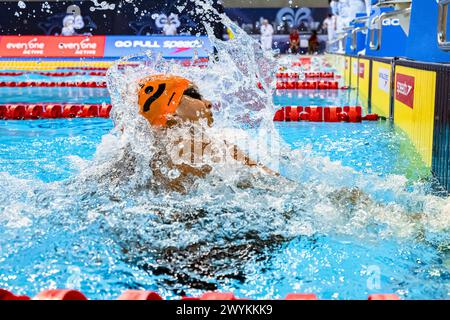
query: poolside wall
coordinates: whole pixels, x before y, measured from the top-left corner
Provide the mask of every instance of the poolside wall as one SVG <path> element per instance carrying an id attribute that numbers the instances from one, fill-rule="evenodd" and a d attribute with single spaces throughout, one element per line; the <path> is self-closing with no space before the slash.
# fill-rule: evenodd
<path id="1" fill-rule="evenodd" d="M 377 113 L 391 121 L 408 135 L 423 161 L 431 170 L 433 174 L 446 189 L 450 191 L 450 154 L 449 150 L 450 136 L 450 69 L 448 65 L 414 62 L 405 60 L 374 58 L 362 56 L 341 56 L 334 61 L 341 64 L 338 68 L 344 70 L 344 83 L 358 92 L 361 104 L 368 113 Z"/>

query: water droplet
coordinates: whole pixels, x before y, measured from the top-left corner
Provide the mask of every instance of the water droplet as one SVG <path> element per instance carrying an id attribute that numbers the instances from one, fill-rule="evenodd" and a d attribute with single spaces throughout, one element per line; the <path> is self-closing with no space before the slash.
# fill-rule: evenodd
<path id="1" fill-rule="evenodd" d="M 173 169 L 169 171 L 168 176 L 171 179 L 175 179 L 179 177 L 180 175 L 180 174 L 179 170 L 175 169 Z"/>

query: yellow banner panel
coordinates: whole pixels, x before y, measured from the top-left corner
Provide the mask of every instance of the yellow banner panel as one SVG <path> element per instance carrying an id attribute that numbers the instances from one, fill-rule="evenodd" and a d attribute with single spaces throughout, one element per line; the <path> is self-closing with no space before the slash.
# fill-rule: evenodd
<path id="1" fill-rule="evenodd" d="M 390 64 L 373 61 L 372 69 L 372 112 L 378 114 L 387 118 L 390 116 L 390 94 L 391 72 L 391 68 Z"/>
<path id="2" fill-rule="evenodd" d="M 436 84 L 436 73 L 433 71 L 425 71 L 401 66 L 397 66 L 395 76 L 394 123 L 407 133 L 421 156 L 428 167 L 431 167 L 432 161 L 433 136 L 434 124 L 434 115 Z"/>

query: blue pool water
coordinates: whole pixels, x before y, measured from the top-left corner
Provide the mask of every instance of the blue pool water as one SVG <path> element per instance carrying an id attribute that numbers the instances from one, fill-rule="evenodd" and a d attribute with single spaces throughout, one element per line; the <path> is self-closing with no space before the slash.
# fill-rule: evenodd
<path id="1" fill-rule="evenodd" d="M 356 90 L 349 90 L 277 90 L 274 96 L 274 101 L 275 105 L 284 106 L 293 106 L 297 105 L 302 106 L 356 106 L 361 105 L 361 101 L 360 101 Z"/>
<path id="2" fill-rule="evenodd" d="M 277 234 L 261 239 L 250 249 L 235 248 L 232 236 L 223 238 L 217 243 L 201 243 L 209 253 L 203 253 L 203 263 L 217 267 L 212 269 L 200 264 L 210 278 L 210 282 L 194 282 L 189 276 L 200 270 L 187 266 L 197 262 L 190 257 L 192 248 L 162 254 L 145 248 L 134 249 L 144 235 L 151 234 L 156 242 L 164 240 L 167 221 L 157 225 L 162 229 L 155 231 L 153 209 L 144 205 L 132 206 L 135 200 L 131 196 L 122 204 L 87 185 L 71 183 L 76 179 L 79 159 L 92 159 L 102 139 L 114 126 L 109 119 L 61 119 L 63 120 L 0 121 L 0 286 L 20 294 L 33 295 L 46 288 L 73 288 L 83 291 L 89 298 L 112 299 L 128 288 L 154 290 L 171 300 L 183 294 L 195 295 L 205 290 L 233 291 L 240 298 L 281 298 L 292 292 L 313 292 L 323 299 L 365 299 L 370 293 L 396 293 L 406 299 L 449 299 L 450 259 L 447 233 L 424 228 L 411 236 L 402 237 L 384 232 L 389 228 L 368 218 L 363 222 L 351 217 L 350 208 L 342 210 L 350 215 L 339 224 L 334 220 L 327 221 L 327 207 L 308 194 L 308 207 L 291 210 L 318 210 L 325 213 L 322 219 L 326 227 L 289 238 L 280 238 Z M 411 209 L 413 215 L 424 203 L 445 201 L 438 197 L 427 200 L 431 191 L 429 174 L 406 136 L 385 121 L 359 124 L 329 123 L 277 123 L 276 128 L 292 151 L 299 151 L 309 159 L 302 168 L 295 168 L 312 186 L 323 174 L 328 182 L 345 188 L 360 187 L 372 197 L 395 212 L 396 205 Z M 274 97 L 277 105 L 352 105 L 358 102 L 351 92 L 305 94 L 293 93 Z M 45 98 L 60 102 L 101 102 L 108 98 L 105 90 L 88 89 L 69 97 L 67 89 L 39 93 L 38 88 L 28 89 L 30 94 L 21 95 L 22 102 L 42 102 Z M 6 89 L 1 94 L 2 102 L 17 102 L 17 91 Z M 189 233 L 195 222 L 176 222 L 173 230 Z M 395 220 L 393 211 L 390 224 L 401 231 L 408 228 L 409 220 Z M 308 228 L 298 220 L 292 220 L 288 227 L 294 229 Z M 253 214 L 250 208 L 243 207 L 230 214 Z M 375 206 L 359 209 L 359 215 L 370 215 Z M 280 170 L 287 175 L 293 175 L 288 162 Z M 347 226 L 358 231 L 338 232 Z M 235 227 L 218 223 L 224 230 Z M 229 246 L 231 253 L 217 250 Z M 291 213 L 274 211 L 273 216 Z M 137 242 L 123 242 L 127 237 Z M 225 209 L 216 215 L 229 214 Z M 299 200 L 294 194 L 286 197 Z M 349 205 L 338 199 L 339 205 Z M 238 257 L 232 255 L 233 250 L 239 253 Z"/>
<path id="3" fill-rule="evenodd" d="M 0 121 L 0 135 L 2 155 L 0 161 L 2 171 L 24 179 L 38 179 L 46 182 L 50 182 L 69 178 L 73 173 L 68 156 L 77 156 L 83 158 L 91 158 L 103 135 L 107 133 L 112 127 L 112 121 L 108 119 L 94 118 L 96 119 L 64 119 L 28 121 Z"/>
<path id="4" fill-rule="evenodd" d="M 110 98 L 106 89 L 98 88 L 55 87 L 51 88 L 45 87 L 28 87 L 20 89 L 20 94 L 18 94 L 18 89 L 13 87 L 0 87 L 0 95 L 1 99 L 0 103 L 43 103 L 47 102 L 60 103 L 91 103 L 93 104 L 110 103 Z M 99 76 L 80 75 L 59 77 L 49 76 L 44 76 L 37 73 L 25 73 L 20 76 L 0 76 L 0 82 L 24 82 L 67 82 L 90 81 L 99 82 L 105 80 L 105 77 Z M 90 72 L 88 71 L 65 69 L 41 71 L 39 72 Z M 0 72 L 9 72 L 12 70 L 0 70 Z"/>
<path id="5" fill-rule="evenodd" d="M 426 243 L 415 243 L 396 239 L 364 241 L 356 238 L 328 234 L 318 234 L 307 237 L 299 237 L 266 250 L 243 265 L 246 281 L 230 280 L 220 283 L 219 290 L 232 290 L 240 297 L 263 298 L 280 298 L 290 292 L 315 292 L 320 298 L 333 299 L 364 299 L 368 293 L 395 292 L 406 298 L 448 298 L 448 266 L 444 265 L 445 253 Z M 45 235 L 22 234 L 22 239 L 11 239 L 6 231 L 0 237 L 0 287 L 5 287 L 21 293 L 34 294 L 44 287 L 74 287 L 82 290 L 92 298 L 113 298 L 123 290 L 131 288 L 143 288 L 157 291 L 169 298 L 178 295 L 158 282 L 158 276 L 151 275 L 124 261 L 118 245 L 109 240 L 99 221 L 82 230 L 67 230 L 49 223 Z M 0 155 L 1 171 L 22 179 L 49 183 L 70 178 L 74 171 L 70 164 L 70 157 L 91 158 L 102 136 L 112 128 L 112 121 L 101 119 L 72 119 L 74 120 L 0 121 Z M 408 145 L 408 141 L 386 123 L 350 124 L 327 124 L 292 123 L 278 125 L 279 131 L 292 148 L 310 148 L 314 154 L 327 156 L 359 171 L 382 175 L 402 172 L 414 163 L 414 153 L 406 147 L 406 151 L 402 151 L 401 143 Z M 373 272 L 381 272 L 379 287 L 367 289 Z M 195 294 L 198 290 L 185 289 L 185 293 Z M 13 248 L 7 241 L 16 241 Z"/>
<path id="6" fill-rule="evenodd" d="M 110 99 L 107 90 L 99 88 L 55 88 L 35 87 L 31 88 L 24 88 L 21 95 L 17 95 L 17 89 L 13 88 L 0 88 L 1 103 L 44 103 L 48 102 L 53 103 L 86 103 L 93 104 L 110 103 Z"/>
<path id="7" fill-rule="evenodd" d="M 380 122 L 367 122 L 360 124 L 336 123 L 311 123 L 307 122 L 289 123 L 275 123 L 282 137 L 293 149 L 312 149 L 313 155 L 328 157 L 333 161 L 341 161 L 343 165 L 365 173 L 376 174 L 382 176 L 393 174 L 406 174 L 412 180 L 417 180 L 428 177 L 427 171 L 407 137 L 394 128 L 388 121 Z M 0 160 L 2 170 L 10 173 L 21 178 L 30 179 L 37 178 L 46 182 L 67 179 L 72 173 L 68 157 L 73 156 L 90 159 L 104 134 L 108 133 L 113 127 L 112 120 L 96 118 L 94 119 L 53 119 L 29 121 L 0 121 L 0 144 L 2 152 Z"/>

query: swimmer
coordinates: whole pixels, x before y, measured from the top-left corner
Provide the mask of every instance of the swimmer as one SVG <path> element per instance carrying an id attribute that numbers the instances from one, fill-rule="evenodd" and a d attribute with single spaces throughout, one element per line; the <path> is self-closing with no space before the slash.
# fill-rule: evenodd
<path id="1" fill-rule="evenodd" d="M 189 134 L 189 128 L 196 126 L 203 128 L 211 127 L 214 122 L 212 103 L 201 95 L 197 86 L 185 78 L 169 75 L 153 75 L 140 81 L 138 89 L 138 101 L 137 112 L 146 120 L 153 132 L 155 152 L 149 165 L 153 173 L 152 180 L 148 185 L 148 189 L 161 193 L 171 191 L 186 194 L 192 187 L 196 180 L 206 178 L 213 169 L 209 162 L 197 164 L 189 161 L 177 163 L 169 151 L 184 139 L 179 136 L 180 131 Z M 204 241 L 194 241 L 186 246 L 175 247 L 171 246 L 162 249 L 153 247 L 151 243 L 142 242 L 141 238 L 121 240 L 124 252 L 127 256 L 127 262 L 135 264 L 140 268 L 155 275 L 162 276 L 160 280 L 170 285 L 176 283 L 202 290 L 214 290 L 218 288 L 215 280 L 231 279 L 244 282 L 248 279 L 245 268 L 247 262 L 265 257 L 267 253 L 290 241 L 290 236 L 273 231 L 267 236 L 262 237 L 256 229 L 247 232 L 230 235 L 218 243 L 204 243 Z M 253 161 L 234 145 L 226 143 L 227 147 L 234 150 L 234 160 L 238 163 L 262 172 L 260 176 L 241 179 L 235 186 L 239 189 L 276 188 L 288 183 L 298 186 L 293 188 L 298 202 L 295 210 L 301 210 L 302 192 L 312 186 L 303 186 L 299 183 L 285 179 L 264 166 Z M 328 199 L 329 204 L 342 214 L 344 219 L 350 222 L 359 212 L 384 211 L 371 197 L 358 188 L 343 188 L 334 191 L 321 199 Z M 189 229 L 195 224 L 201 224 L 208 213 L 204 208 L 184 206 L 180 210 L 172 210 L 168 213 L 157 213 L 166 224 L 176 223 L 180 229 Z M 123 175 L 135 171 L 135 159 L 130 151 L 126 151 L 120 165 L 109 172 L 110 176 L 114 176 L 122 170 Z M 275 214 L 288 225 L 295 212 L 287 210 Z M 214 139 L 202 139 L 202 148 L 197 151 L 201 157 L 204 151 Z M 175 179 L 168 176 L 168 171 L 174 169 L 178 170 L 180 174 Z M 317 239 L 313 236 L 308 239 L 313 245 Z M 150 263 L 147 259 L 150 254 L 156 263 Z M 118 181 L 126 180 L 125 176 L 117 177 Z M 275 177 L 277 181 L 263 181 Z M 222 212 L 227 213 L 229 209 L 225 207 Z"/>
<path id="2" fill-rule="evenodd" d="M 154 180 L 159 185 L 180 193 L 186 193 L 189 188 L 196 178 L 204 178 L 212 171 L 211 164 L 223 161 L 223 157 L 207 156 L 207 151 L 211 151 L 212 145 L 216 142 L 202 134 L 200 142 L 185 137 L 191 132 L 185 128 L 194 128 L 211 127 L 214 122 L 212 110 L 212 103 L 204 98 L 200 93 L 199 88 L 189 80 L 182 77 L 171 75 L 152 75 L 140 81 L 138 96 L 139 114 L 145 118 L 154 131 L 157 143 L 156 147 L 158 151 L 151 164 Z M 263 165 L 252 160 L 236 146 L 225 141 L 220 146 L 225 148 L 227 155 L 231 156 L 236 162 L 257 169 L 262 173 L 274 176 L 280 176 Z M 174 161 L 174 154 L 170 150 L 178 150 L 181 145 L 186 144 L 186 140 L 189 146 L 175 155 L 176 160 L 185 157 L 184 161 Z M 178 177 L 168 177 L 167 171 L 175 170 L 179 173 Z M 200 143 L 200 148 L 193 145 Z M 170 137 L 171 141 L 167 141 L 166 137 Z M 188 154 L 182 154 L 188 149 Z M 163 170 L 160 163 L 164 163 Z"/>

